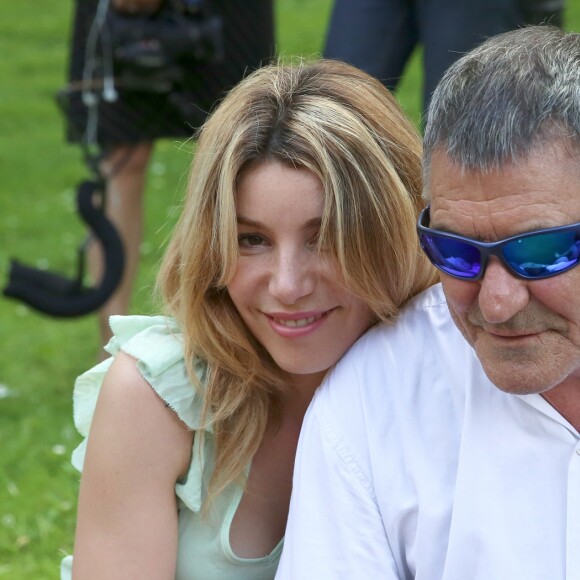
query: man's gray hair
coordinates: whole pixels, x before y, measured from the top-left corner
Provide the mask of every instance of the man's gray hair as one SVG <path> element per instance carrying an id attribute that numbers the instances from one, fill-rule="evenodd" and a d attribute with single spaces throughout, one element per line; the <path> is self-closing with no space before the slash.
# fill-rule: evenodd
<path id="1" fill-rule="evenodd" d="M 457 61 L 448 69 L 433 94 L 428 113 L 424 141 L 424 179 L 428 185 L 431 161 L 434 150 L 439 149 L 464 168 L 484 171 L 502 166 L 507 162 L 526 158 L 535 147 L 552 138 L 568 138 L 575 146 L 580 146 L 580 34 L 566 33 L 552 26 L 531 26 L 492 37 Z"/>

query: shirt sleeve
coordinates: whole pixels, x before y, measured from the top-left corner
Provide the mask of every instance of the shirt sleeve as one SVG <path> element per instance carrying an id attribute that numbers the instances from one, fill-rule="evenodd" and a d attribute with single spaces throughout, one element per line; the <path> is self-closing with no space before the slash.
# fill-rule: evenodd
<path id="1" fill-rule="evenodd" d="M 276 576 L 276 580 L 287 580 L 323 578 L 327 580 L 339 579 L 378 578 L 385 580 L 398 580 L 397 567 L 390 548 L 371 483 L 362 471 L 356 459 L 331 424 L 321 419 L 318 408 L 325 403 L 323 397 L 316 397 L 305 418 L 296 458 L 291 505 L 281 562 Z"/>

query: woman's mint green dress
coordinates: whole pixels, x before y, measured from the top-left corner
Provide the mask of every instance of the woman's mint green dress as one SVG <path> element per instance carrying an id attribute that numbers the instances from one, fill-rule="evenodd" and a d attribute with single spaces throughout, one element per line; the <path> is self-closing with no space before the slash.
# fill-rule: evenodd
<path id="1" fill-rule="evenodd" d="M 204 448 L 200 451 L 197 445 L 193 446 L 191 464 L 186 478 L 176 484 L 175 491 L 178 501 L 178 515 L 179 535 L 176 580 L 269 580 L 274 578 L 282 548 L 282 541 L 267 557 L 248 559 L 239 558 L 233 553 L 229 540 L 230 526 L 243 493 L 239 486 L 232 485 L 216 499 L 208 515 L 202 519 L 200 509 L 214 465 L 214 442 L 211 431 L 207 430 Z M 138 360 L 137 365 L 143 377 L 159 396 L 191 430 L 199 430 L 202 400 L 187 376 L 179 327 L 172 319 L 160 316 L 113 316 L 110 322 L 114 336 L 106 348 L 113 357 L 121 350 Z M 113 358 L 109 358 L 80 376 L 75 383 L 73 397 L 74 425 L 85 439 L 73 453 L 72 464 L 82 472 L 86 445 L 100 387 Z M 72 556 L 68 556 L 61 563 L 61 580 L 71 580 Z M 205 368 L 200 361 L 195 369 L 203 383 Z M 139 475 L 135 474 L 135 481 L 138 486 Z"/>

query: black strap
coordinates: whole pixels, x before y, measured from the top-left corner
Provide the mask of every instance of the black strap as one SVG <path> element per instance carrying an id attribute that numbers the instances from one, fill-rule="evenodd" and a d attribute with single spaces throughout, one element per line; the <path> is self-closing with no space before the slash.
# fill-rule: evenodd
<path id="1" fill-rule="evenodd" d="M 125 261 L 122 241 L 117 231 L 104 214 L 104 183 L 99 181 L 84 181 L 77 187 L 77 208 L 83 220 L 89 225 L 92 235 L 102 246 L 104 262 L 104 273 L 98 285 L 88 288 L 83 286 L 85 253 L 85 243 L 80 247 L 76 276 L 73 280 L 56 273 L 27 266 L 16 260 L 11 260 L 8 283 L 3 290 L 4 295 L 21 301 L 38 311 L 56 317 L 74 317 L 88 314 L 99 309 L 111 296 L 121 281 Z"/>

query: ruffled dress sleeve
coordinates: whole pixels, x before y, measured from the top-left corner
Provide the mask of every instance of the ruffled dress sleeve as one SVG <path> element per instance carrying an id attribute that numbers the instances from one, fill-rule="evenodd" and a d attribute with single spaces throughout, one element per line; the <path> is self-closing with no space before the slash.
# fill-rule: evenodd
<path id="1" fill-rule="evenodd" d="M 73 415 L 75 427 L 85 439 L 72 453 L 72 465 L 82 472 L 89 433 L 100 389 L 105 376 L 115 357 L 121 350 L 137 360 L 137 367 L 145 380 L 165 403 L 189 429 L 195 431 L 201 428 L 202 399 L 199 392 L 189 379 L 184 358 L 182 335 L 177 324 L 173 319 L 162 316 L 113 316 L 109 321 L 114 336 L 105 348 L 112 356 L 78 377 L 74 384 L 73 397 Z M 202 500 L 202 478 L 205 460 L 203 449 L 193 444 L 191 462 L 187 476 L 176 484 L 175 491 L 177 496 L 189 510 L 196 512 L 200 511 Z M 61 580 L 69 580 L 72 558 L 68 555 L 61 564 Z M 206 365 L 198 359 L 193 366 L 202 386 L 206 377 Z"/>

